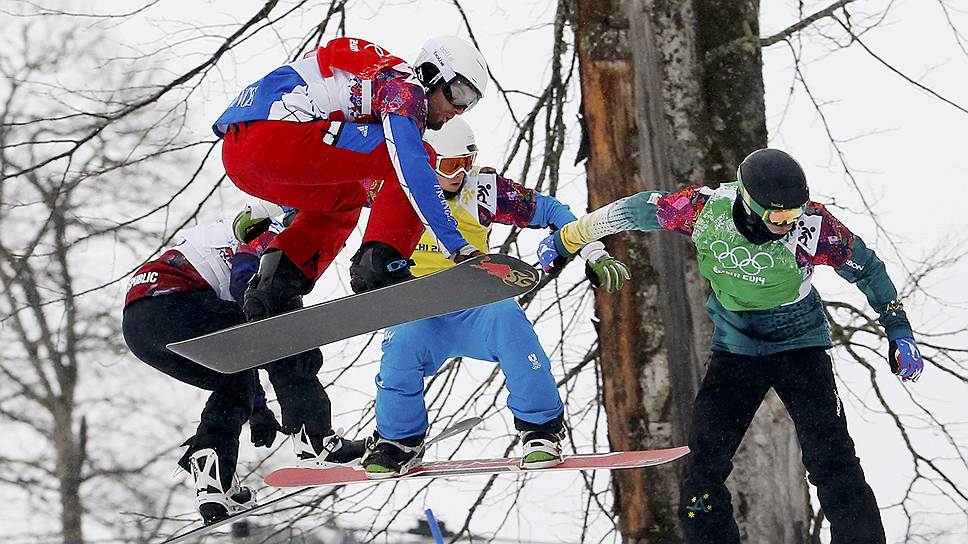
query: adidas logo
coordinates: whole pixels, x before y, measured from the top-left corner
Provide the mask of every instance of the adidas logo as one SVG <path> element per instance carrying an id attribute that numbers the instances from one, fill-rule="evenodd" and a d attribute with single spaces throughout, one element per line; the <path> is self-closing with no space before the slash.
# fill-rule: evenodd
<path id="1" fill-rule="evenodd" d="M 363 137 L 367 137 L 368 131 L 368 127 L 365 125 L 360 125 L 356 127 L 359 132 L 360 132 Z"/>

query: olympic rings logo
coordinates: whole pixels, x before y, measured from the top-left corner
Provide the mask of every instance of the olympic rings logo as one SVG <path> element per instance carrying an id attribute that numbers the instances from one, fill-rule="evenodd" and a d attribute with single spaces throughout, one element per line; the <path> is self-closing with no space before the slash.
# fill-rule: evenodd
<path id="1" fill-rule="evenodd" d="M 724 269 L 738 269 L 746 275 L 757 276 L 764 270 L 768 268 L 772 268 L 775 264 L 773 257 L 769 254 L 764 252 L 759 252 L 755 254 L 751 253 L 748 248 L 741 246 L 730 248 L 728 244 L 721 240 L 715 240 L 710 244 L 709 248 L 713 255 Z"/>

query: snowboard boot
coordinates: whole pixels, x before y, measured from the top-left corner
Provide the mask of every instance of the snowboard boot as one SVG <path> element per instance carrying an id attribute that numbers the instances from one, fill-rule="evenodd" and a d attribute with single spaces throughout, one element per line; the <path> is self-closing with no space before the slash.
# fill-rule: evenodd
<path id="1" fill-rule="evenodd" d="M 423 457 L 425 451 L 424 440 L 425 435 L 419 435 L 402 439 L 396 441 L 380 437 L 378 433 L 374 432 L 373 440 L 362 462 L 367 478 L 376 479 L 382 479 L 405 475 L 422 463 Z"/>
<path id="2" fill-rule="evenodd" d="M 297 457 L 297 466 L 307 468 L 329 468 L 339 466 L 348 466 L 356 464 L 366 451 L 367 440 L 349 440 L 342 437 L 342 429 L 322 436 L 310 437 L 303 426 L 293 437 L 294 450 Z"/>
<path id="3" fill-rule="evenodd" d="M 206 448 L 190 454 L 189 462 L 194 481 L 196 500 L 196 506 L 206 526 L 231 515 L 244 511 L 257 505 L 255 492 L 247 487 L 240 487 L 237 482 L 225 491 L 221 478 L 217 454 L 212 448 Z"/>
<path id="4" fill-rule="evenodd" d="M 546 468 L 560 464 L 564 461 L 561 442 L 565 438 L 563 429 L 556 432 L 551 432 L 540 430 L 523 431 L 519 432 L 524 450 L 520 465 L 522 469 Z"/>
<path id="5" fill-rule="evenodd" d="M 243 311 L 249 321 L 255 321 L 286 312 L 302 308 L 302 296 L 310 292 L 314 282 L 305 276 L 296 264 L 280 250 L 270 250 L 262 255 L 257 273 L 250 278 L 244 296 Z"/>

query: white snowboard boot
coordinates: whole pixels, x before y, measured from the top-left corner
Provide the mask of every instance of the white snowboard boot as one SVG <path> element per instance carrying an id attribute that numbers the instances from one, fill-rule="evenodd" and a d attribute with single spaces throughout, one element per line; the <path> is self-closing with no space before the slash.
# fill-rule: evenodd
<path id="1" fill-rule="evenodd" d="M 211 447 L 194 452 L 189 459 L 192 474 L 195 482 L 196 506 L 206 525 L 212 523 L 236 513 L 241 512 L 257 505 L 254 491 L 247 487 L 239 487 L 237 480 L 230 489 L 224 491 L 221 479 L 217 453 Z"/>
<path id="2" fill-rule="evenodd" d="M 297 466 L 307 468 L 326 468 L 355 465 L 362 456 L 366 448 L 364 440 L 348 440 L 342 436 L 343 430 L 339 429 L 335 432 L 316 438 L 311 438 L 303 426 L 299 432 L 292 436 L 294 451 L 297 458 Z"/>

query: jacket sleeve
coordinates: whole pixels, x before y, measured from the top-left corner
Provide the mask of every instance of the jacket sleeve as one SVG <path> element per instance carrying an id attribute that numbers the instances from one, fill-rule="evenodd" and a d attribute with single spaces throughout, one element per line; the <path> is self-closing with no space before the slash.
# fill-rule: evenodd
<path id="1" fill-rule="evenodd" d="M 802 236 L 798 247 L 815 243 L 811 259 L 812 265 L 825 265 L 834 268 L 837 274 L 856 286 L 866 297 L 870 306 L 879 314 L 879 321 L 890 340 L 912 336 L 911 328 L 901 303 L 897 299 L 897 291 L 886 271 L 885 265 L 860 237 L 853 233 L 820 203 L 808 202 L 802 220 L 807 229 L 801 230 Z"/>
<path id="2" fill-rule="evenodd" d="M 250 242 L 240 245 L 230 259 L 230 267 L 231 271 L 229 288 L 231 296 L 241 306 L 244 301 L 244 294 L 249 280 L 258 270 L 261 256 L 283 227 L 276 222 L 269 230 Z"/>
<path id="3" fill-rule="evenodd" d="M 556 198 L 538 193 L 536 193 L 536 203 L 535 212 L 529 224 L 532 227 L 549 227 L 555 230 L 559 230 L 567 224 L 571 223 L 577 220 L 577 219 L 568 206 L 557 200 Z"/>
<path id="4" fill-rule="evenodd" d="M 244 295 L 249 279 L 257 272 L 259 265 L 259 257 L 251 253 L 237 253 L 230 258 L 232 264 L 230 282 L 230 293 L 234 300 L 241 306 L 244 301 Z"/>
<path id="5" fill-rule="evenodd" d="M 258 375 L 256 375 L 255 383 L 254 386 L 253 413 L 267 409 L 267 397 Z"/>
<path id="6" fill-rule="evenodd" d="M 630 230 L 649 231 L 660 230 L 664 227 L 659 223 L 657 203 L 665 193 L 654 191 L 644 191 L 631 196 L 619 199 L 564 226 L 555 233 L 555 243 L 560 254 L 574 255 L 585 244 L 612 234 Z"/>
<path id="7" fill-rule="evenodd" d="M 861 238 L 854 235 L 852 241 L 852 251 L 842 266 L 835 268 L 836 273 L 856 286 L 866 297 L 870 305 L 878 314 L 878 320 L 890 340 L 906 337 L 913 337 L 913 333 L 902 304 L 897 299 L 897 290 L 887 273 L 885 265 L 878 257 L 873 250 L 869 249 Z"/>
<path id="8" fill-rule="evenodd" d="M 450 255 L 469 245 L 457 229 L 457 224 L 446 202 L 444 194 L 438 183 L 435 173 L 429 163 L 429 157 L 423 145 L 420 129 L 413 119 L 395 114 L 385 114 L 382 119 L 388 153 L 399 182 L 421 221 L 436 237 Z"/>
<path id="9" fill-rule="evenodd" d="M 482 208 L 482 219 L 487 219 L 485 224 L 496 223 L 523 227 L 540 228 L 550 227 L 555 230 L 559 229 L 566 224 L 577 220 L 568 207 L 553 197 L 547 196 L 514 181 L 499 175 L 492 168 L 483 168 L 480 172 L 496 174 L 496 208 L 492 218 L 489 211 Z"/>

